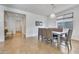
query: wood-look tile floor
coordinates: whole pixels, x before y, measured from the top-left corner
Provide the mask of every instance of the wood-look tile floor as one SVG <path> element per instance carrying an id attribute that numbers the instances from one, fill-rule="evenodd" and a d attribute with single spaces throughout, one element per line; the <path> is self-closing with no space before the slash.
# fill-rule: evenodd
<path id="1" fill-rule="evenodd" d="M 61 48 L 63 49 L 58 48 L 54 45 L 51 46 L 51 44 L 44 42 L 38 41 L 37 37 L 33 37 L 27 38 L 22 37 L 21 34 L 17 34 L 12 38 L 8 38 L 7 41 L 6 39 L 4 43 L 0 43 L 0 53 L 3 54 L 16 54 L 14 53 L 21 54 L 60 54 L 67 53 L 67 49 L 65 48 Z M 73 43 L 72 47 L 73 45 L 71 53 L 79 53 L 79 42 L 75 41 L 72 41 L 72 45 Z"/>

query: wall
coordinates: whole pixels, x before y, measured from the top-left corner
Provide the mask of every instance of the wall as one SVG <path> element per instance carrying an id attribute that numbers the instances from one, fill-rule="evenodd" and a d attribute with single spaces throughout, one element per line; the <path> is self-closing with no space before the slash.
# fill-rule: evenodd
<path id="1" fill-rule="evenodd" d="M 40 20 L 44 22 L 44 25 L 41 27 L 45 27 L 45 23 L 47 19 L 47 17 L 43 16 L 42 16 L 28 12 L 23 11 L 16 9 L 7 7 L 0 5 L 0 17 L 1 15 L 0 20 L 0 41 L 4 41 L 4 11 L 9 11 L 22 14 L 25 14 L 26 18 L 26 37 L 35 36 L 37 36 L 38 31 L 38 27 L 35 26 L 35 22 L 36 20 Z"/>
<path id="2" fill-rule="evenodd" d="M 4 11 L 2 6 L 0 6 L 0 42 L 3 42 L 4 40 Z"/>
<path id="3" fill-rule="evenodd" d="M 72 12 L 74 13 L 73 16 L 74 14 L 73 21 L 73 30 L 72 39 L 79 40 L 79 26 L 78 28 L 79 22 L 79 6 L 74 7 L 76 8 L 69 9 L 59 13 L 58 15 L 61 15 Z"/>
<path id="4" fill-rule="evenodd" d="M 35 26 L 35 21 L 42 21 L 43 22 L 43 26 L 41 27 L 45 27 L 46 25 L 46 19 L 47 21 L 46 17 L 41 16 L 34 14 L 29 14 L 25 17 L 27 18 L 26 25 L 27 28 L 26 29 L 27 37 L 32 36 L 37 36 L 38 32 L 38 28 L 39 27 Z"/>
<path id="5" fill-rule="evenodd" d="M 56 18 L 52 19 L 49 17 L 48 16 L 47 23 L 47 27 L 57 28 L 55 27 L 57 27 L 56 24 L 56 19 L 54 19 Z"/>

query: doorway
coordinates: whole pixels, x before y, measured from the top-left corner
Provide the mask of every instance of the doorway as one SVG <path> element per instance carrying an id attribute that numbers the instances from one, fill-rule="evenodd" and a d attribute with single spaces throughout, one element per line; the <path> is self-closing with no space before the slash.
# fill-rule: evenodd
<path id="1" fill-rule="evenodd" d="M 26 15 L 12 12 L 6 11 L 4 13 L 4 27 L 5 39 L 12 38 L 16 36 L 17 35 L 21 35 L 19 36 L 25 37 L 26 35 Z"/>

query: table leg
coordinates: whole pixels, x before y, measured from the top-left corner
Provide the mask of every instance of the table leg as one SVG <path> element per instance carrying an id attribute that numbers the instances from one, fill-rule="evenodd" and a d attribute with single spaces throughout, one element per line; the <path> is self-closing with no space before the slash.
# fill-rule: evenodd
<path id="1" fill-rule="evenodd" d="M 60 46 L 60 35 L 58 35 L 57 47 L 59 48 Z"/>

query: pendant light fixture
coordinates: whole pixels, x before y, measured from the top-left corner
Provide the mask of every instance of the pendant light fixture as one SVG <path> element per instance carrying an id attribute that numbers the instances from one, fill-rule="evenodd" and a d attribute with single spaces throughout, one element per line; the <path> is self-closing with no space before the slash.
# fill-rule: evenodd
<path id="1" fill-rule="evenodd" d="M 53 4 L 51 4 L 52 10 L 53 11 L 50 15 L 50 18 L 55 18 L 56 16 L 54 10 L 55 12 L 54 8 L 55 10 L 55 5 Z"/>

